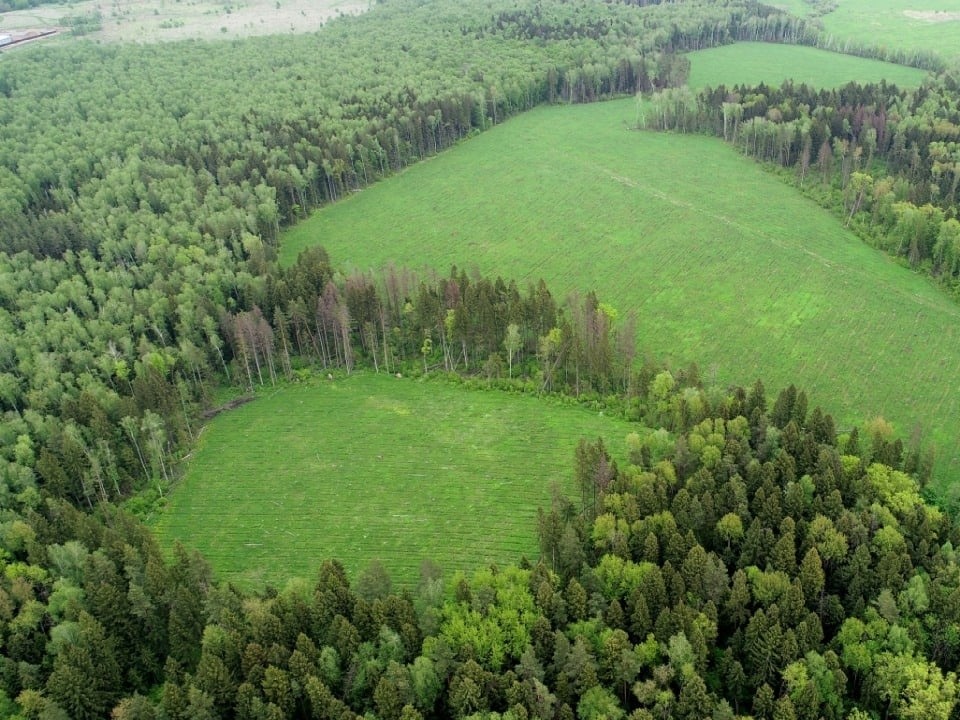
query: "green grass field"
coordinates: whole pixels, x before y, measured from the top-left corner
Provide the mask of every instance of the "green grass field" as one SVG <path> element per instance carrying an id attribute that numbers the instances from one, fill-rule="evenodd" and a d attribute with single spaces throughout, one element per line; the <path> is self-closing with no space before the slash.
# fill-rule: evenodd
<path id="1" fill-rule="evenodd" d="M 949 59 L 960 58 L 960 7 L 955 0 L 837 0 L 837 8 L 820 18 L 825 31 L 839 39 L 849 39 L 862 43 L 900 49 L 934 51 Z M 808 16 L 810 7 L 804 0 L 776 0 L 770 4 L 802 17 Z"/>
<path id="2" fill-rule="evenodd" d="M 809 47 L 763 43 L 738 43 L 691 53 L 691 72 L 689 83 L 694 88 L 727 84 L 764 82 L 778 87 L 787 78 L 816 87 L 831 88 L 843 85 L 854 79 L 860 82 L 878 82 L 883 79 L 902 87 L 917 87 L 926 75 L 923 71 L 898 65 L 824 51 Z"/>
<path id="3" fill-rule="evenodd" d="M 932 50 L 948 58 L 957 59 L 960 55 L 960 7 L 955 0 L 858 0 L 839 0 L 837 10 L 823 17 L 824 30 L 838 38 L 851 38 L 863 42 L 882 46 L 912 50 Z"/>
<path id="4" fill-rule="evenodd" d="M 155 527 L 161 543 L 168 547 L 177 539 L 202 551 L 220 577 L 247 587 L 271 583 L 281 586 L 292 576 L 312 579 L 324 558 L 339 558 L 353 575 L 376 557 L 391 571 L 395 583 L 414 584 L 423 558 L 435 560 L 449 571 L 537 557 L 536 520 L 538 506 L 549 506 L 552 483 L 574 493 L 573 458 L 578 438 L 603 436 L 614 457 L 621 455 L 626 435 L 640 427 L 584 409 L 534 397 L 468 389 L 441 382 L 421 382 L 370 373 L 339 380 L 289 386 L 216 418 L 205 430 L 187 466 L 186 476 Z"/>
<path id="5" fill-rule="evenodd" d="M 638 310 L 640 349 L 679 366 L 694 360 L 720 383 L 750 383 L 760 376 L 772 392 L 793 381 L 807 390 L 812 400 L 834 414 L 842 428 L 881 414 L 907 439 L 916 426 L 938 450 L 938 488 L 960 477 L 960 309 L 927 279 L 902 268 L 849 233 L 833 217 L 716 139 L 632 131 L 636 111 L 633 99 L 585 106 L 542 108 L 516 118 L 444 154 L 321 211 L 285 235 L 282 248 L 287 261 L 308 244 L 323 243 L 337 264 L 368 269 L 390 262 L 445 271 L 452 264 L 506 275 L 522 281 L 544 278 L 556 294 L 592 289 L 621 311 Z"/>

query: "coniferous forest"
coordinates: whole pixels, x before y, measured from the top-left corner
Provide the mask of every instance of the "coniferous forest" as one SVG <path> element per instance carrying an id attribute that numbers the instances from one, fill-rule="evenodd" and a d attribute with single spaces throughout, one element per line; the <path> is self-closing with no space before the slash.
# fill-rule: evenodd
<path id="1" fill-rule="evenodd" d="M 315 34 L 136 46 L 67 42 L 2 54 L 0 75 L 0 717 L 39 719 L 507 718 L 849 720 L 956 717 L 960 648 L 960 533 L 954 517 L 923 498 L 933 458 L 881 425 L 841 429 L 801 388 L 707 387 L 697 367 L 668 368 L 638 355 L 637 316 L 606 306 L 601 287 L 558 299 L 543 282 L 528 285 L 455 267 L 442 274 L 399 268 L 344 272 L 318 245 L 285 269 L 276 262 L 281 230 L 309 213 L 542 103 L 580 103 L 642 93 L 650 128 L 714 134 L 783 171 L 877 247 L 934 276 L 956 295 L 960 279 L 960 231 L 956 209 L 960 164 L 956 81 L 936 55 L 848 44 L 841 49 L 813 23 L 752 0 L 658 2 L 388 0 L 360 16 L 339 18 Z M 406 375 L 448 374 L 505 391 L 562 396 L 660 429 L 648 439 L 627 438 L 627 461 L 613 461 L 608 439 L 584 438 L 569 457 L 578 492 L 540 510 L 539 556 L 450 578 L 427 560 L 415 586 L 394 589 L 387 570 L 376 563 L 352 579 L 336 559 L 319 561 L 315 578 L 249 592 L 219 581 L 201 555 L 179 546 L 166 554 L 135 512 L 171 492 L 204 421 L 224 410 L 223 398 L 322 373 L 348 374 L 358 367 Z M 688 52 L 740 40 L 785 42 L 837 49 L 939 72 L 918 90 L 852 85 L 830 91 L 799 86 L 687 89 Z"/>

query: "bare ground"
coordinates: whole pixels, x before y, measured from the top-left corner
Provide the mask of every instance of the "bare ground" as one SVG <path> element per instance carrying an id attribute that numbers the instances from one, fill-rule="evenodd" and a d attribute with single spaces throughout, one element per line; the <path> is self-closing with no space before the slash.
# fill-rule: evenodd
<path id="1" fill-rule="evenodd" d="M 234 38 L 257 35 L 314 32 L 328 20 L 341 14 L 358 14 L 369 8 L 369 0 L 197 0 L 86 0 L 69 4 L 46 5 L 0 15 L 0 33 L 57 26 L 65 15 L 91 14 L 98 11 L 102 14 L 102 30 L 88 35 L 90 39 L 108 41 L 157 42 L 195 38 L 199 39 Z"/>
<path id="2" fill-rule="evenodd" d="M 923 20 L 932 23 L 940 23 L 960 20 L 960 12 L 946 11 L 926 11 L 904 10 L 904 15 L 912 19 Z"/>

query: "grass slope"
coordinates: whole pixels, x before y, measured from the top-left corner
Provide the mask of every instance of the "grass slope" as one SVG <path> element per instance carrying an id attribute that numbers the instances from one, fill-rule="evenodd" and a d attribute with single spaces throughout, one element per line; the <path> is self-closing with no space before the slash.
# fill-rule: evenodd
<path id="1" fill-rule="evenodd" d="M 215 419 L 205 431 L 187 467 L 187 474 L 155 528 L 161 543 L 169 547 L 175 539 L 200 550 L 222 578 L 247 586 L 282 584 L 293 575 L 312 579 L 323 558 L 338 558 L 353 575 L 375 557 L 382 560 L 397 583 L 414 583 L 423 558 L 434 559 L 449 571 L 537 556 L 536 507 L 548 505 L 553 482 L 573 493 L 573 452 L 579 437 L 605 437 L 612 452 L 623 447 L 623 437 L 639 427 L 580 408 L 530 397 L 467 389 L 438 382 L 424 383 L 385 375 L 361 374 L 342 380 L 287 387 Z"/>
<path id="2" fill-rule="evenodd" d="M 863 43 L 901 49 L 934 51 L 949 59 L 960 59 L 960 5 L 954 0 L 837 0 L 837 8 L 820 18 L 826 32 L 840 39 L 850 39 Z M 810 6 L 801 0 L 776 0 L 772 4 L 802 17 L 808 15 Z"/>
<path id="3" fill-rule="evenodd" d="M 955 0 L 840 0 L 838 7 L 834 12 L 823 17 L 825 30 L 839 38 L 851 38 L 876 45 L 914 50 L 932 50 L 949 59 L 960 59 L 960 7 Z"/>
<path id="4" fill-rule="evenodd" d="M 727 84 L 764 82 L 778 87 L 788 77 L 796 82 L 824 88 L 838 87 L 854 80 L 865 83 L 886 80 L 901 87 L 917 87 L 926 75 L 923 71 L 898 65 L 824 51 L 808 47 L 763 43 L 738 43 L 691 53 L 691 72 L 689 83 L 694 88 Z"/>
<path id="5" fill-rule="evenodd" d="M 927 280 L 900 267 L 862 243 L 830 215 L 716 139 L 631 131 L 636 111 L 633 99 L 585 106 L 542 108 L 514 119 L 442 155 L 323 210 L 288 233 L 282 245 L 287 260 L 308 244 L 323 243 L 337 263 L 375 269 L 389 262 L 444 271 L 453 263 L 528 281 L 543 277 L 556 292 L 592 288 L 621 311 L 638 310 L 641 349 L 680 365 L 694 360 L 720 383 L 749 383 L 760 376 L 772 391 L 794 381 L 808 390 L 812 400 L 833 413 L 842 427 L 882 413 L 907 438 L 916 426 L 939 448 L 939 481 L 960 477 L 960 309 Z"/>

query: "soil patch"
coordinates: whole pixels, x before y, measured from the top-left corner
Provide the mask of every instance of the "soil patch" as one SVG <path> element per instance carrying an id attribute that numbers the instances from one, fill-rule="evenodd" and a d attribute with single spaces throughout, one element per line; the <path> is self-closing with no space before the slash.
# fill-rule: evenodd
<path id="1" fill-rule="evenodd" d="M 932 23 L 940 23 L 960 20 L 960 12 L 952 11 L 923 11 L 905 10 L 903 14 L 912 19 L 923 20 Z"/>

